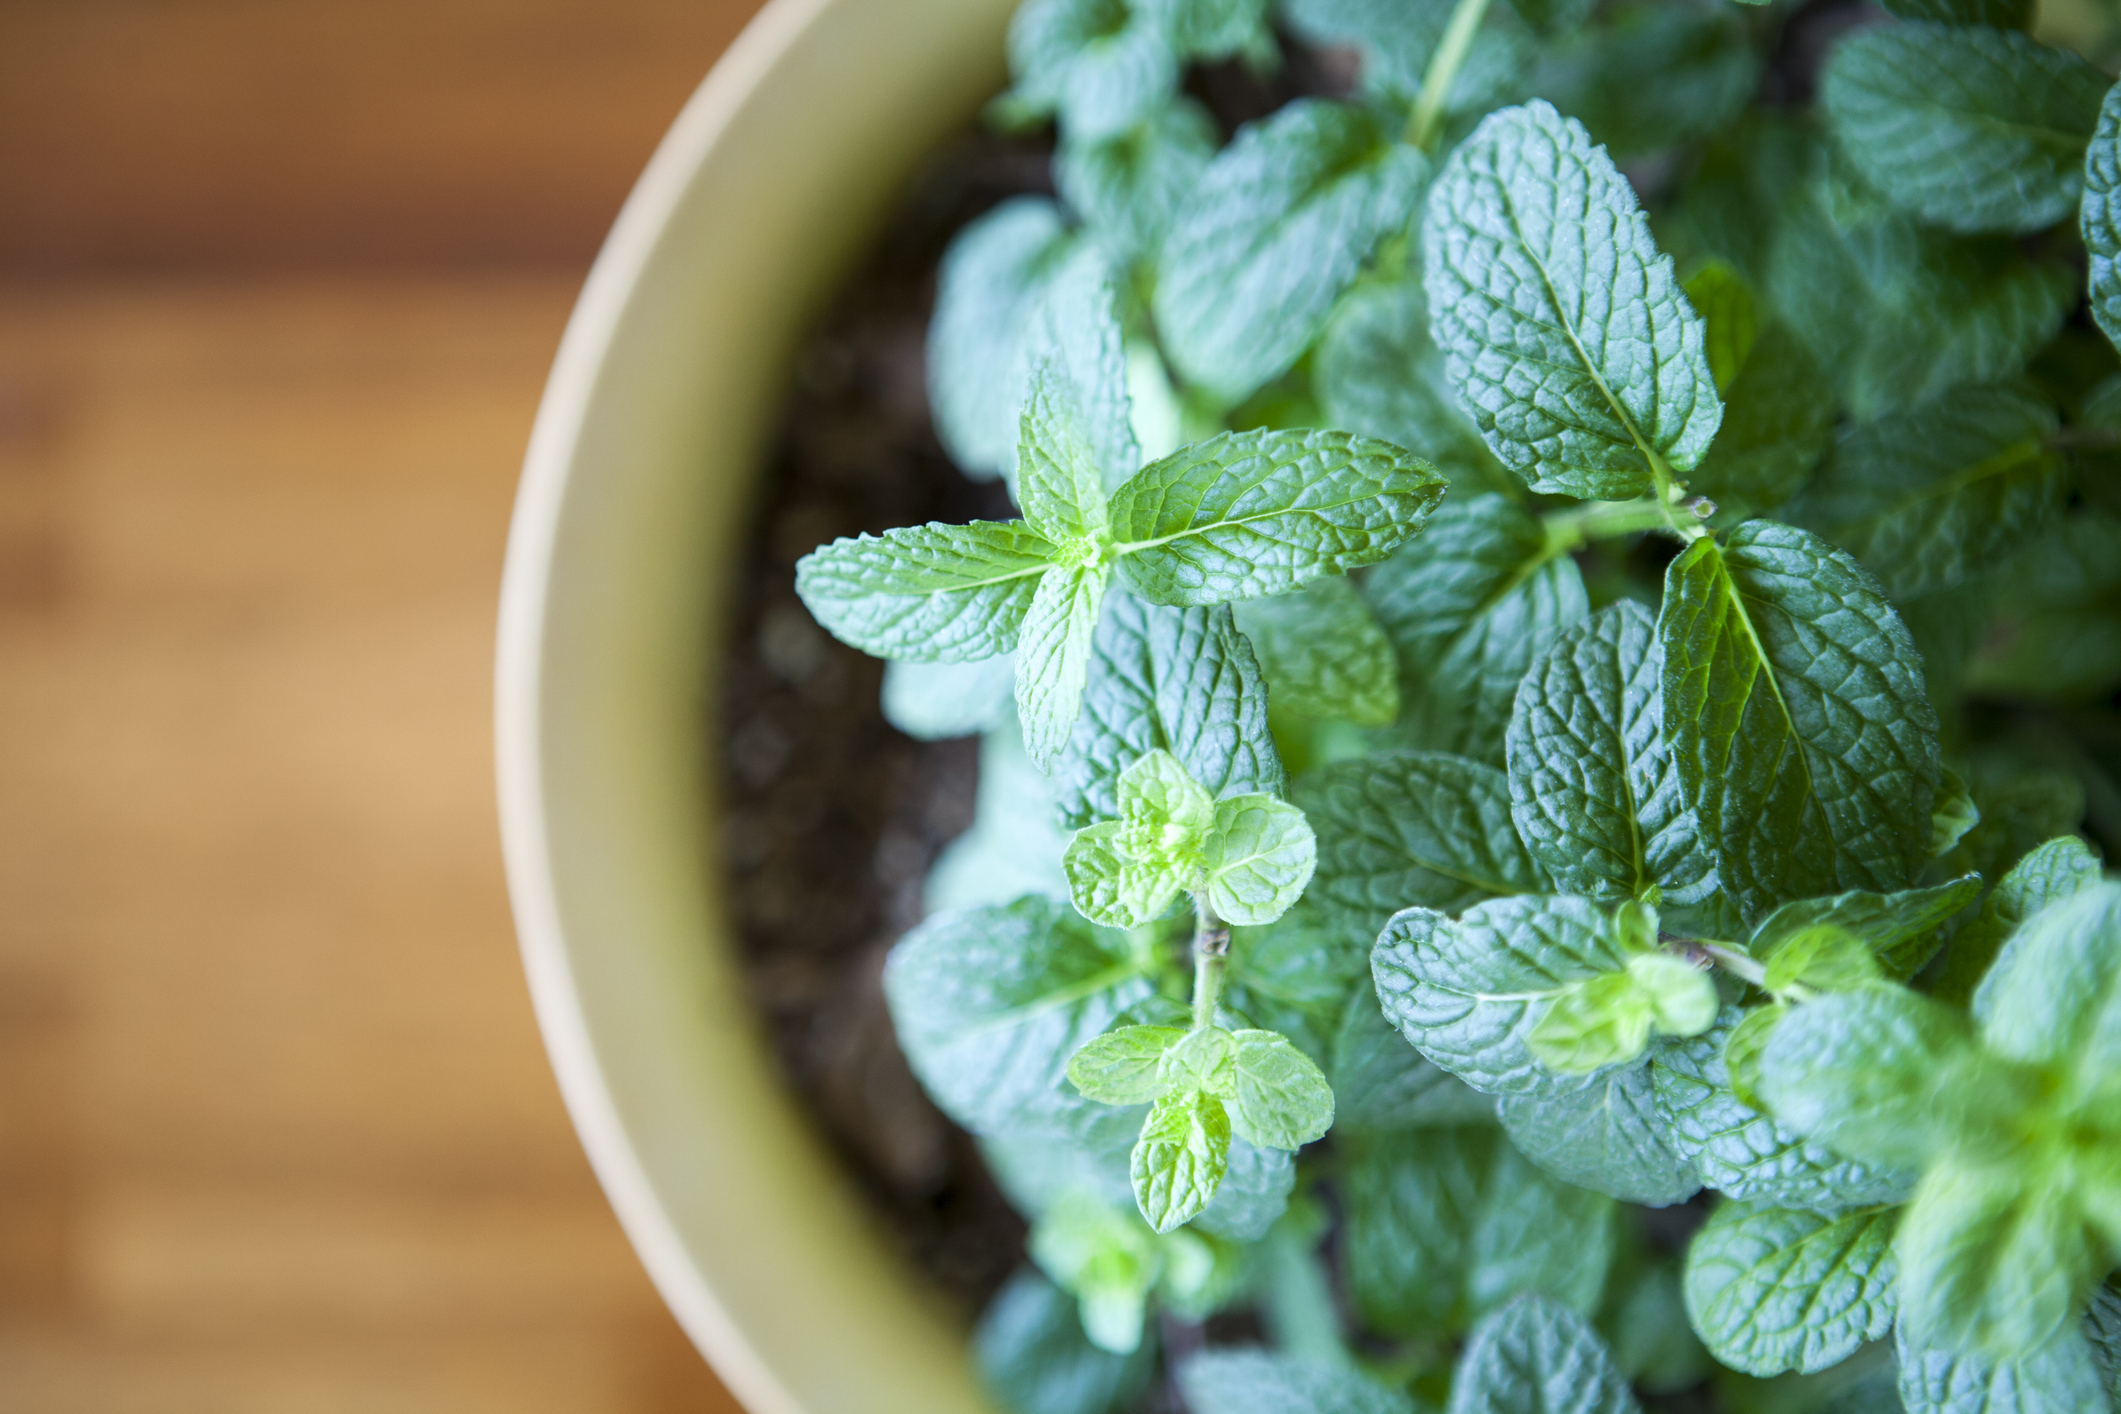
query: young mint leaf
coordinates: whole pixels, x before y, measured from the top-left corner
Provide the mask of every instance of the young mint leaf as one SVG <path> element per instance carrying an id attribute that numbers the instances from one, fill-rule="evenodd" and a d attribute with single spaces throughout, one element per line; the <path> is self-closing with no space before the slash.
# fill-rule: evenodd
<path id="1" fill-rule="evenodd" d="M 1449 479 L 1458 497 L 1488 491 L 1516 492 L 1519 483 L 1498 463 L 1474 425 L 1459 408 L 1448 383 L 1443 356 L 1430 339 L 1427 301 L 1418 270 L 1399 280 L 1364 280 L 1343 295 L 1312 356 L 1312 385 L 1327 424 L 1423 451 Z"/>
<path id="2" fill-rule="evenodd" d="M 1215 805 L 1212 842 L 1207 850 L 1205 895 L 1209 906 L 1226 922 L 1250 927 L 1272 923 L 1296 903 L 1313 875 L 1317 842 L 1301 810 L 1264 793 L 1226 798 Z"/>
<path id="3" fill-rule="evenodd" d="M 1379 240 L 1404 228 L 1414 211 L 1428 166 L 1421 152 L 1398 143 L 1382 117 L 1351 105 L 1306 99 L 1291 103 L 1263 122 L 1248 126 L 1215 158 L 1181 207 L 1162 249 L 1153 309 L 1165 350 L 1182 377 L 1220 399 L 1235 403 L 1292 365 L 1314 340 L 1333 306 Z"/>
<path id="4" fill-rule="evenodd" d="M 2099 860 L 2083 841 L 2071 835 L 2053 839 L 2026 854 L 1992 890 L 1978 918 L 1962 927 L 1953 938 L 1937 994 L 1946 1001 L 1967 999 L 2005 942 L 2026 920 L 2050 905 L 2100 881 L 2102 872 Z"/>
<path id="5" fill-rule="evenodd" d="M 2089 290 L 2092 316 L 2111 342 L 2121 345 L 2121 247 L 2121 85 L 2108 91 L 2100 107 L 2097 128 L 2086 151 L 2079 227 L 2089 258 Z"/>
<path id="6" fill-rule="evenodd" d="M 1322 578 L 1295 592 L 1235 605 L 1235 620 L 1257 654 L 1276 706 L 1308 715 L 1352 721 L 1365 726 L 1386 726 L 1399 716 L 1398 668 L 1391 643 L 1359 594 L 1344 575 Z"/>
<path id="7" fill-rule="evenodd" d="M 1147 466 L 1113 496 L 1110 510 L 1120 570 L 1138 595 L 1161 604 L 1200 606 L 1288 592 L 1317 578 L 1378 562 L 1420 531 L 1444 493 L 1444 481 L 1431 465 L 1391 445 L 1342 431 L 1264 431 L 1221 434 Z"/>
<path id="8" fill-rule="evenodd" d="M 1711 1353 L 1727 1366 L 1763 1378 L 1791 1371 L 1811 1373 L 1840 1363 L 1865 1343 L 1883 1338 L 1894 1323 L 1896 1264 L 1891 1250 L 1897 1210 L 1883 1207 L 1859 1208 L 1831 1218 L 1803 1211 L 1729 1203 L 1720 1206 L 1689 1246 L 1684 1289 L 1689 1317 Z"/>
<path id="9" fill-rule="evenodd" d="M 1399 734 L 1415 745 L 1456 751 L 1501 764 L 1514 695 L 1533 662 L 1561 633 L 1589 615 L 1589 600 L 1577 565 L 1539 520 L 1500 496 L 1488 494 L 1445 505 L 1422 538 L 1372 571 L 1362 590 L 1399 653 L 1404 711 Z"/>
<path id="10" fill-rule="evenodd" d="M 1822 101 L 1834 134 L 1862 176 L 1896 205 L 1931 224 L 1962 232 L 2028 233 L 2055 224 L 2077 207 L 2082 157 L 2110 79 L 2068 50 L 2045 47 L 2022 33 L 1984 26 L 1952 26 L 1916 22 L 1866 29 L 1840 42 L 1820 80 Z"/>
<path id="11" fill-rule="evenodd" d="M 1538 101 L 1490 115 L 1453 154 L 1429 195 L 1423 238 L 1433 337 L 1446 354 L 1451 381 L 1497 456 L 1539 490 L 1612 500 L 1649 493 L 1659 485 L 1656 466 L 1689 471 L 1707 450 L 1722 413 L 1703 345 L 1703 327 L 1680 292 L 1670 259 L 1658 252 L 1631 188 L 1580 126 Z"/>
<path id="12" fill-rule="evenodd" d="M 1467 1086 L 1411 1048 L 1382 1012 L 1373 983 L 1366 977 L 1348 997 L 1332 1045 L 1331 1084 L 1336 1103 L 1335 1126 L 1340 1131 L 1408 1129 L 1476 1125 L 1488 1122 L 1496 1113 L 1496 1101 Z"/>
<path id="13" fill-rule="evenodd" d="M 1076 1296 L 1083 1331 L 1095 1346 L 1118 1355 L 1132 1354 L 1142 1343 L 1148 1296 L 1161 1274 L 1164 1259 L 1158 1240 L 1130 1214 L 1107 1206 L 1092 1197 L 1080 1193 L 1063 1196 L 1035 1221 L 1026 1244 L 1030 1256 L 1055 1283 Z"/>
<path id="14" fill-rule="evenodd" d="M 1477 1089 L 1496 1094 L 1559 1093 L 1582 1083 L 1558 1078 L 1536 1057 L 1534 1031 L 1571 985 L 1626 971 L 1630 961 L 1611 919 L 1586 900 L 1551 896 L 1518 896 L 1479 903 L 1454 919 L 1428 908 L 1407 908 L 1391 918 L 1373 950 L 1373 974 L 1384 1013 L 1424 1055 Z"/>
<path id="15" fill-rule="evenodd" d="M 1779 902 L 1839 888 L 1901 889 L 1926 862 L 1930 816 L 1940 772 L 1936 717 L 1925 692 L 1919 656 L 1897 616 L 1854 560 L 1808 533 L 1760 520 L 1738 527 L 1723 544 L 1704 536 L 1669 566 L 1659 634 L 1664 650 L 1663 729 L 1677 763 L 1682 790 L 1725 889 L 1751 918 Z"/>
<path id="16" fill-rule="evenodd" d="M 1981 24 L 2005 29 L 2024 30 L 2031 28 L 2034 10 L 2033 0 L 1881 0 L 1882 7 L 1899 19 L 1913 21 L 1929 21 L 1945 24 Z"/>
<path id="17" fill-rule="evenodd" d="M 1572 983 L 1558 991 L 1524 1037 L 1531 1053 L 1548 1070 L 1565 1074 L 1583 1074 L 1632 1061 L 1641 1056 L 1653 1033 L 1684 1036 L 1698 1034 L 1714 1023 L 1719 1004 L 1714 984 L 1706 973 L 1687 961 L 1662 953 L 1639 953 L 1628 958 L 1624 969 Z"/>
<path id="18" fill-rule="evenodd" d="M 981 1379 L 1001 1404 L 1019 1414 L 1110 1414 L 1130 1404 L 1147 1384 L 1157 1364 L 1154 1341 L 1145 1341 L 1132 1355 L 1116 1356 L 1089 1343 L 1079 1323 L 1076 1301 L 1032 1269 L 1019 1270 L 984 1312 L 973 1336 L 973 1354 Z"/>
<path id="19" fill-rule="evenodd" d="M 1109 820 L 1078 830 L 1064 853 L 1063 864 L 1075 908 L 1087 919 L 1111 928 L 1136 928 L 1166 914 L 1184 890 L 1185 877 L 1161 857 L 1137 859 L 1131 851 L 1126 822 Z"/>
<path id="20" fill-rule="evenodd" d="M 1437 1129 L 1365 1135 L 1351 1149 L 1341 1192 L 1345 1208 L 1340 1250 L 1349 1290 L 1366 1325 L 1391 1334 L 1430 1334 L 1440 1328 L 1459 1331 L 1486 1312 L 1524 1293 L 1540 1293 L 1587 1312 L 1597 1305 L 1614 1249 L 1613 1201 L 1544 1175 L 1488 1126 L 1476 1129 Z"/>
<path id="21" fill-rule="evenodd" d="M 2015 1361 L 1999 1362 L 1958 1352 L 1921 1346 L 1903 1326 L 1898 1332 L 1899 1394 L 1906 1414 L 2103 1414 L 2110 1408 L 2092 1352 L 2080 1332 L 2067 1329 L 2039 1351 Z"/>
<path id="22" fill-rule="evenodd" d="M 1917 1177 L 1905 1170 L 1856 1163 L 1781 1125 L 1733 1094 L 1725 1050 L 1744 1014 L 1726 1007 L 1716 1027 L 1696 1038 L 1658 1041 L 1650 1075 L 1675 1148 L 1697 1165 L 1705 1185 L 1722 1191 L 1727 1197 L 1771 1207 L 1799 1208 L 1831 1215 L 1856 1207 L 1905 1201 Z"/>
<path id="23" fill-rule="evenodd" d="M 1034 118 L 1057 112 L 1064 129 L 1088 139 L 1122 133 L 1144 119 L 1176 87 L 1179 65 L 1161 6 L 1150 0 L 1025 0 L 1012 17 L 1008 37 L 1009 66 L 1016 86 L 1001 101 L 1002 111 L 1014 118 Z"/>
<path id="24" fill-rule="evenodd" d="M 1224 1414 L 1416 1414 L 1416 1405 L 1404 1392 L 1381 1385 L 1347 1366 L 1274 1354 L 1258 1349 L 1219 1349 L 1194 1355 L 1178 1368 L 1178 1381 L 1190 1408 Z"/>
<path id="25" fill-rule="evenodd" d="M 1788 1004 L 1777 1001 L 1745 1011 L 1736 1026 L 1729 1029 L 1723 1048 L 1723 1057 L 1731 1091 L 1743 1105 L 1758 1109 L 1764 1108 L 1758 1092 L 1760 1057 L 1775 1026 L 1788 1013 Z M 1767 980 L 1769 990 L 1777 994 L 1785 990 L 1788 985 L 1771 976 Z M 1861 971 L 1860 964 L 1852 965 L 1843 957 L 1832 961 L 1853 973 Z M 1816 931 L 1846 939 L 1850 936 L 1837 929 L 1823 928 Z M 1876 979 L 1877 971 L 1873 962 L 1870 971 L 1856 985 Z M 1821 986 L 1820 990 L 1854 990 L 1850 988 L 1833 988 Z"/>
<path id="26" fill-rule="evenodd" d="M 1638 1414 L 1640 1407 L 1600 1337 L 1583 1316 L 1552 1300 L 1527 1295 L 1489 1317 L 1473 1330 L 1453 1382 L 1448 1414 Z"/>
<path id="27" fill-rule="evenodd" d="M 1958 389 L 1949 400 L 1856 426 L 1841 436 L 1829 460 L 1787 515 L 1854 554 L 1894 598 L 1913 598 L 1956 586 L 1992 570 L 2056 520 L 2068 489 L 2067 468 L 2046 443 L 2057 427 L 2049 406 L 2011 387 Z"/>
<path id="28" fill-rule="evenodd" d="M 1323 1136 L 1334 1121 L 1334 1095 L 1319 1067 L 1285 1038 L 1267 1030 L 1243 1030 L 1235 1033 L 1230 1121 L 1235 1134 L 1258 1147 L 1293 1151 Z"/>
<path id="29" fill-rule="evenodd" d="M 884 670 L 881 705 L 886 720 L 908 735 L 921 740 L 940 740 L 990 731 L 1013 712 L 1014 660 L 1007 654 L 988 658 L 955 662 L 889 661 Z"/>
<path id="30" fill-rule="evenodd" d="M 923 1086 L 950 1117 L 977 1134 L 1066 1125 L 1089 1105 L 1064 1081 L 1067 1062 L 1086 1042 L 1106 1031 L 1125 1009 L 1152 994 L 1153 988 L 1123 936 L 1099 932 L 1051 899 L 1027 898 L 1011 905 L 936 915 L 906 934 L 891 951 L 882 981 L 898 1039 Z"/>
<path id="31" fill-rule="evenodd" d="M 1507 778 L 1500 771 L 1459 758 L 1431 753 L 1394 752 L 1324 767 L 1303 779 L 1296 796 L 1318 838 L 1318 859 L 1310 896 L 1322 917 L 1351 937 L 1372 939 L 1396 909 L 1415 903 L 1452 913 L 1488 897 L 1539 891 L 1547 885 L 1542 871 L 1519 841 L 1510 819 Z"/>
<path id="32" fill-rule="evenodd" d="M 1183 1028 L 1134 1024 L 1103 1034 L 1084 1045 L 1067 1063 L 1067 1077 L 1086 1098 L 1113 1105 L 1129 1105 L 1150 1102 L 1169 1088 L 1159 1068 L 1166 1052 L 1188 1034 Z"/>
<path id="33" fill-rule="evenodd" d="M 1783 996 L 1799 985 L 1827 992 L 1848 992 L 1884 977 L 1876 957 L 1854 933 L 1828 922 L 1801 928 L 1785 936 L 1773 949 L 1763 954 L 1764 972 L 1761 987 L 1777 997 Z M 1741 1054 L 1726 1057 L 1732 1064 L 1734 1091 L 1750 1103 L 1755 1100 L 1751 1064 L 1766 1038 L 1763 1028 L 1772 1025 L 1771 1007 L 1752 1014 L 1733 1034 L 1732 1043 Z"/>
<path id="34" fill-rule="evenodd" d="M 1495 1102 L 1496 1113 L 1513 1144 L 1536 1164 L 1561 1180 L 1629 1202 L 1660 1208 L 1685 1201 L 1702 1187 L 1696 1168 L 1672 1147 L 1647 1066 L 1633 1066 L 1596 1078 L 1582 1089 L 1550 1096 L 1508 1095 Z"/>
<path id="35" fill-rule="evenodd" d="M 970 476 L 987 481 L 1013 470 L 1023 346 L 1042 293 L 1055 275 L 1068 266 L 1079 245 L 1053 202 L 1037 196 L 1009 199 L 963 229 L 952 241 L 939 270 L 936 308 L 928 332 L 926 362 L 929 397 L 938 435 L 955 463 Z"/>
<path id="36" fill-rule="evenodd" d="M 1079 258 L 1058 270 L 1037 299 L 1024 349 L 1023 390 L 1017 421 L 1019 470 L 1010 485 L 1029 522 L 1058 543 L 1082 541 L 1103 545 L 1108 524 L 1105 496 L 1141 468 L 1141 452 L 1133 428 L 1129 365 L 1114 291 L 1101 260 Z"/>
<path id="37" fill-rule="evenodd" d="M 1643 896 L 1653 885 L 1672 903 L 1697 902 L 1715 887 L 1713 867 L 1696 840 L 1696 824 L 1681 802 L 1678 776 L 1661 731 L 1662 654 L 1652 615 L 1638 604 L 1624 599 L 1564 633 L 1532 663 L 1517 690 L 1507 738 L 1512 816 L 1519 834 L 1562 891 L 1608 901 Z"/>
<path id="38" fill-rule="evenodd" d="M 837 540 L 804 556 L 796 566 L 796 591 L 819 622 L 843 642 L 875 656 L 926 661 L 971 661 L 1015 651 L 1019 631 L 1057 550 L 1053 543 L 1020 522 L 976 522 L 966 525 L 932 524 Z"/>
<path id="39" fill-rule="evenodd" d="M 1226 1099 L 1234 1095 L 1236 1082 L 1234 1067 L 1238 1043 L 1233 1033 L 1219 1025 L 1192 1029 L 1163 1054 L 1159 1074 L 1167 1089 L 1204 1091 Z"/>
<path id="40" fill-rule="evenodd" d="M 1798 935 L 1820 927 L 1838 928 L 1853 936 L 1896 980 L 1911 977 L 1938 949 L 1940 927 L 1979 897 L 1980 879 L 1971 875 L 1935 887 L 1883 894 L 1858 891 L 1783 904 L 1763 919 L 1747 941 L 1748 952 L 1766 959 Z"/>
<path id="41" fill-rule="evenodd" d="M 1016 696 L 1025 749 L 1042 769 L 1049 769 L 1067 745 L 1077 722 L 1088 680 L 1093 637 L 1110 572 L 1104 566 L 1055 565 L 1042 580 L 1022 624 L 1016 660 Z"/>
<path id="42" fill-rule="evenodd" d="M 1110 592 L 1093 641 L 1089 680 L 1081 716 L 1055 776 L 1061 819 L 1072 828 L 1119 816 L 1116 782 L 1123 769 L 1149 751 L 1168 750 L 1212 796 L 1282 792 L 1286 780 L 1267 726 L 1266 690 L 1250 645 L 1236 629 L 1228 607 L 1182 610 L 1147 604 L 1120 589 Z"/>
<path id="43" fill-rule="evenodd" d="M 1901 1322 L 1912 1340 L 2007 1361 L 2024 1358 L 2065 1330 L 2075 1318 L 2096 1274 L 2094 1241 L 2088 1240 L 2083 1209 L 2072 1191 L 2070 1164 L 2039 1148 L 2013 1155 L 1992 1140 L 1986 1154 L 1949 1157 L 1928 1170 L 1903 1222 L 1898 1247 L 1902 1275 Z"/>
<path id="44" fill-rule="evenodd" d="M 1584 123 L 1592 137 L 1620 159 L 1669 148 L 1713 134 L 1736 118 L 1759 89 L 1761 60 L 1740 13 L 1727 7 L 1638 3 L 1615 9 L 1606 23 L 1585 30 L 1562 46 L 1541 72 L 1541 87 L 1564 113 Z"/>
<path id="45" fill-rule="evenodd" d="M 1937 803 L 1933 810 L 1930 855 L 1933 860 L 1945 857 L 1980 823 L 1980 811 L 1965 780 L 1947 766 L 1942 775 Z M 1922 646 L 1919 632 L 1911 625 L 1910 630 L 1917 638 L 1918 648 Z M 1938 700 L 1938 694 L 1933 690 L 1933 701 Z"/>
<path id="46" fill-rule="evenodd" d="M 1193 100 L 1181 96 L 1153 111 L 1144 121 L 1125 132 L 1095 140 L 1078 137 L 1072 130 L 1063 135 L 1053 166 L 1056 188 L 1094 234 L 1123 261 L 1155 254 L 1179 207 L 1207 167 L 1218 145 L 1212 117 Z"/>
<path id="47" fill-rule="evenodd" d="M 2015 1061 L 2054 1067 L 2083 1093 L 2095 1092 L 2121 1070 L 2121 884 L 2105 881 L 2084 884 L 2031 915 L 2005 943 L 1972 999 L 1972 1011 L 1980 1026 L 1983 1043 L 1990 1051 Z"/>
<path id="48" fill-rule="evenodd" d="M 1158 1234 L 1169 1233 L 1199 1214 L 1211 1201 L 1228 1165 L 1232 1130 L 1221 1098 L 1198 1090 L 1173 1090 L 1153 1104 L 1133 1153 L 1130 1170 L 1137 1203 L 1144 1218 Z"/>

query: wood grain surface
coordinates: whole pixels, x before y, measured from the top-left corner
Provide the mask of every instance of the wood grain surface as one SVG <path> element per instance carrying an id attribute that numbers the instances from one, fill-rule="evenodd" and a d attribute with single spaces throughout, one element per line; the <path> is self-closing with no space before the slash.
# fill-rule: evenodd
<path id="1" fill-rule="evenodd" d="M 338 3 L 8 0 L 0 4 L 0 1407 L 16 1414 L 735 1410 L 657 1299 L 589 1173 L 544 1060 L 513 946 L 491 803 L 490 662 L 498 573 L 520 455 L 555 342 L 594 245 L 663 127 L 754 4 L 647 0 L 342 0 Z"/>

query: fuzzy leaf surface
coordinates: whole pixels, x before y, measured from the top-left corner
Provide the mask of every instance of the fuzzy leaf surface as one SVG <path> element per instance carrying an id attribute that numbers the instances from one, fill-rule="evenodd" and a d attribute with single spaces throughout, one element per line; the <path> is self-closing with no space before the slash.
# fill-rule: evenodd
<path id="1" fill-rule="evenodd" d="M 1686 799 L 1724 887 L 1751 918 L 1783 900 L 1851 888 L 1887 891 L 1906 887 L 1926 861 L 1932 807 L 1941 772 L 1935 714 L 1926 693 L 1920 657 L 1897 615 L 1855 561 L 1807 532 L 1759 520 L 1738 527 L 1723 544 L 1704 536 L 1669 566 L 1659 634 L 1664 649 L 1663 722 Z"/>
<path id="2" fill-rule="evenodd" d="M 1424 535 L 1375 569 L 1362 590 L 1398 652 L 1404 708 L 1398 734 L 1411 745 L 1460 753 L 1500 765 L 1505 758 L 1505 738 L 1517 688 L 1537 656 L 1566 630 L 1589 615 L 1589 600 L 1577 565 L 1532 516 L 1497 494 L 1446 503 Z"/>
<path id="3" fill-rule="evenodd" d="M 1067 745 L 1079 715 L 1089 675 L 1093 636 L 1110 574 L 1103 566 L 1054 566 L 1041 581 L 1021 627 L 1016 658 L 1016 696 L 1025 749 L 1042 768 L 1049 767 Z"/>
<path id="4" fill-rule="evenodd" d="M 1299 809 L 1270 795 L 1254 794 L 1223 799 L 1216 803 L 1211 851 L 1206 862 L 1206 896 L 1210 907 L 1227 922 L 1245 927 L 1274 923 L 1298 901 L 1313 875 L 1316 857 L 1315 835 Z"/>
<path id="5" fill-rule="evenodd" d="M 1130 1172 L 1138 1205 L 1143 1217 L 1158 1234 L 1170 1233 L 1201 1213 L 1213 1198 L 1228 1166 L 1231 1144 L 1231 1127 L 1221 1099 L 1200 1090 L 1173 1090 L 1153 1104 L 1131 1157 Z"/>
<path id="6" fill-rule="evenodd" d="M 1314 340 L 1340 296 L 1379 240 L 1405 227 L 1416 209 L 1429 164 L 1419 151 L 1397 142 L 1382 118 L 1362 107 L 1302 98 L 1246 129 L 1213 160 L 1180 209 L 1161 250 L 1153 310 L 1165 348 L 1183 377 L 1233 403 L 1290 367 Z"/>
<path id="7" fill-rule="evenodd" d="M 1684 473 L 1706 453 L 1723 413 L 1703 345 L 1703 327 L 1680 290 L 1670 259 L 1658 251 L 1630 186 L 1580 125 L 1536 101 L 1492 114 L 1456 149 L 1429 195 L 1423 238 L 1433 337 L 1445 353 L 1452 382 L 1496 455 L 1537 489 L 1603 500 L 1646 494 L 1655 486 L 1652 457 Z"/>
<path id="8" fill-rule="evenodd" d="M 2055 224 L 2076 208 L 2081 188 L 2083 155 L 2110 81 L 2082 58 L 2008 29 L 1916 23 L 1882 26 L 1853 35 L 1839 44 L 1822 74 L 1821 98 L 1833 132 L 1863 177 L 1896 205 L 1931 224 L 1966 233 L 2027 233 Z"/>
<path id="9" fill-rule="evenodd" d="M 1388 443 L 1330 429 L 1223 433 L 1152 463 L 1118 490 L 1110 507 L 1121 572 L 1138 595 L 1161 604 L 1200 606 L 1285 593 L 1318 578 L 1380 561 L 1421 530 L 1446 486 L 1435 467 Z"/>

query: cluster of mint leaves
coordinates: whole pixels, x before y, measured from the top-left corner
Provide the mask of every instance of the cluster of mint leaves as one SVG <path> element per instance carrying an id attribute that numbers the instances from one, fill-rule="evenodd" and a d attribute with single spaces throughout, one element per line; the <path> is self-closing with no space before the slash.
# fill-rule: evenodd
<path id="1" fill-rule="evenodd" d="M 1000 1399 L 1026 1414 L 1106 1414 L 1139 1397 L 1174 1331 L 1250 1307 L 1270 1346 L 1184 1350 L 1174 1379 L 1196 1414 L 1630 1411 L 1644 1393 L 1712 1385 L 1722 1408 L 2005 1414 L 2114 1409 L 2121 1383 L 2121 893 L 2077 828 L 2121 819 L 2121 356 L 2121 90 L 2083 56 L 2031 37 L 2022 0 L 1895 0 L 1833 42 L 1809 105 L 1757 101 L 1793 8 L 1684 0 L 1026 0 L 1013 25 L 1001 124 L 1057 123 L 1056 200 L 1013 198 L 963 230 L 944 259 L 927 360 L 937 431 L 968 476 L 1004 479 L 1022 519 L 893 529 L 825 545 L 798 566 L 798 592 L 835 636 L 887 660 L 886 715 L 915 736 L 983 734 L 978 821 L 930 874 L 930 917 L 892 951 L 884 986 L 908 1061 L 1032 1222 L 1031 1261 L 984 1316 L 975 1346 Z M 1282 35 L 1359 56 L 1356 93 L 1292 101 L 1229 139 L 1180 84 L 1189 64 L 1274 65 Z M 1663 1249 L 1637 1214 L 1720 1195 L 1681 1254 Z"/>

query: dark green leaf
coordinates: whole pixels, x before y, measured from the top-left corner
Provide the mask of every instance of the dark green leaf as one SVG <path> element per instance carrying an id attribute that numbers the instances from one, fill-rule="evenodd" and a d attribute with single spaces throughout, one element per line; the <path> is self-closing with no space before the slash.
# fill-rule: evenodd
<path id="1" fill-rule="evenodd" d="M 1330 576 L 1289 594 L 1246 601 L 1235 607 L 1236 622 L 1258 656 L 1276 706 L 1313 716 L 1343 719 L 1370 726 L 1388 725 L 1399 716 L 1398 666 L 1392 644 L 1359 594 L 1345 576 Z"/>
<path id="2" fill-rule="evenodd" d="M 1971 876 L 1933 887 L 1890 894 L 1855 892 L 1783 904 L 1762 921 L 1747 941 L 1748 951 L 1764 959 L 1790 939 L 1807 930 L 1822 927 L 1840 928 L 1851 934 L 1876 956 L 1889 974 L 1902 979 L 1911 976 L 1934 954 L 1940 942 L 1939 928 L 1979 896 L 1980 878 Z"/>
<path id="3" fill-rule="evenodd" d="M 2092 315 L 2110 341 L 2121 345 L 2121 241 L 2121 85 L 2108 91 L 2101 105 L 2097 127 L 2086 152 L 2079 226 L 2089 258 L 2089 288 Z"/>
<path id="4" fill-rule="evenodd" d="M 1615 8 L 1606 23 L 1583 31 L 1576 43 L 1562 45 L 1541 72 L 1540 92 L 1552 94 L 1559 109 L 1584 123 L 1593 138 L 1621 159 L 1706 137 L 1735 119 L 1759 87 L 1761 62 L 1739 13 L 1725 7 L 1644 3 Z"/>
<path id="5" fill-rule="evenodd" d="M 2023 30 L 2031 28 L 2035 7 L 2032 0 L 1881 0 L 1882 7 L 1899 19 L 1914 21 L 1929 21 L 1946 24 L 1982 24 L 2008 29 Z"/>

